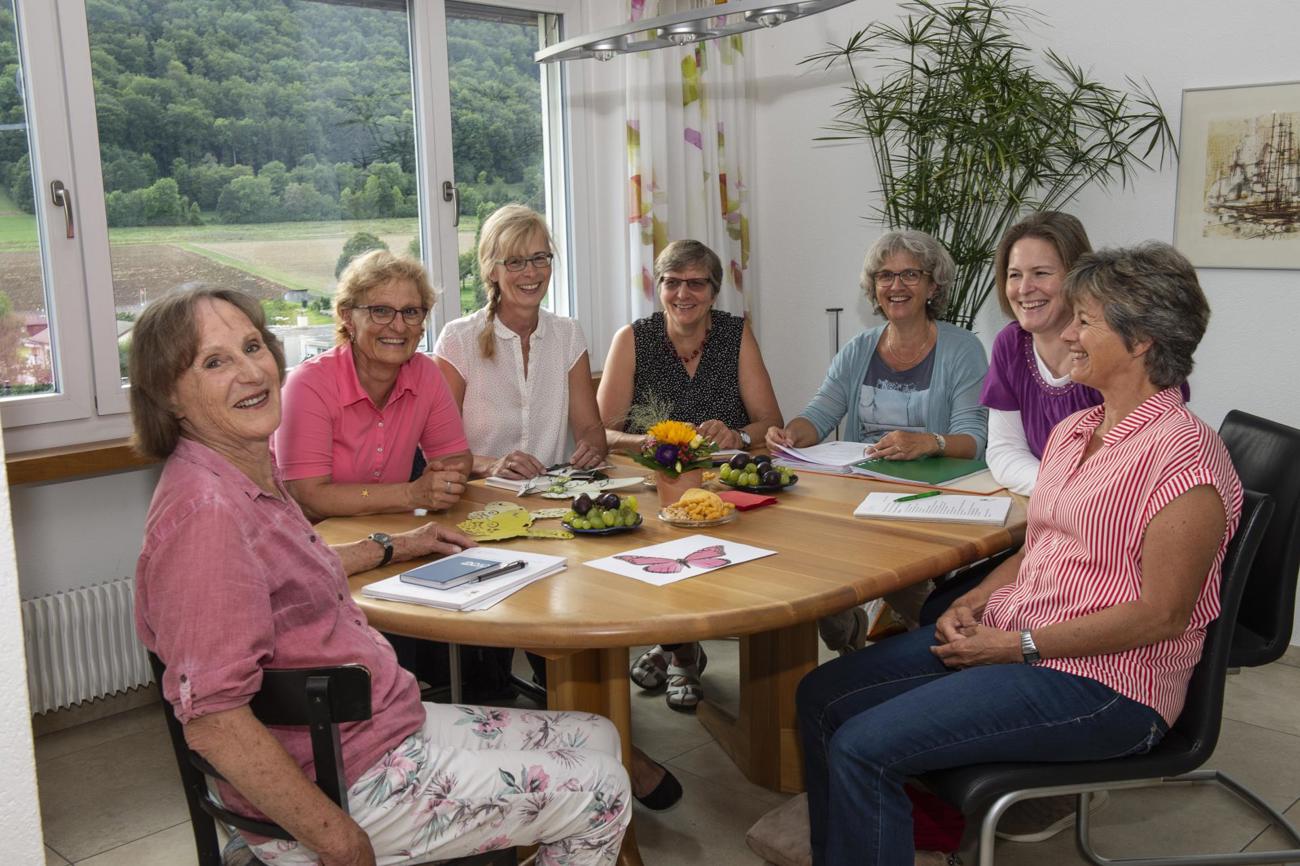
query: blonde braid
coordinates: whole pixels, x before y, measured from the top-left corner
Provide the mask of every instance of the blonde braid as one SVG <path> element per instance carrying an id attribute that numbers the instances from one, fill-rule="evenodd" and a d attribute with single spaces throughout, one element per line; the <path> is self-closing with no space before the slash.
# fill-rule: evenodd
<path id="1" fill-rule="evenodd" d="M 493 358 L 495 353 L 495 330 L 494 326 L 496 311 L 500 301 L 501 291 L 498 285 L 489 278 L 485 280 L 489 284 L 488 298 L 486 309 L 486 323 L 478 338 L 480 352 L 483 357 L 489 359 Z"/>

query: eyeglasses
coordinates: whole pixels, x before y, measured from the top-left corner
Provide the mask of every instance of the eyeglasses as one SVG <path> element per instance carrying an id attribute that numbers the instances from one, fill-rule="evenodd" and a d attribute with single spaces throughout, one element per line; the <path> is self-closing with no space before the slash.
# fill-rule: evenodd
<path id="1" fill-rule="evenodd" d="M 418 325 L 423 322 L 428 312 L 428 308 L 421 306 L 403 307 L 400 311 L 391 306 L 385 305 L 356 305 L 354 309 L 365 310 L 372 322 L 379 325 L 385 325 L 391 323 L 399 311 L 404 322 L 410 325 Z"/>
<path id="2" fill-rule="evenodd" d="M 901 278 L 903 285 L 909 287 L 914 287 L 919 283 L 922 276 L 931 274 L 932 271 L 910 268 L 897 272 L 886 270 L 876 271 L 873 275 L 875 285 L 880 288 L 886 288 L 892 286 L 896 278 Z"/>
<path id="3" fill-rule="evenodd" d="M 670 277 L 663 277 L 660 281 L 661 286 L 669 292 L 673 292 L 684 285 L 692 291 L 702 291 L 713 286 L 710 279 L 701 278 L 681 279 Z"/>
<path id="4" fill-rule="evenodd" d="M 549 252 L 544 252 L 525 257 L 514 257 L 493 260 L 498 264 L 503 265 L 508 272 L 522 272 L 530 263 L 535 268 L 539 270 L 547 269 L 551 267 L 554 254 Z"/>

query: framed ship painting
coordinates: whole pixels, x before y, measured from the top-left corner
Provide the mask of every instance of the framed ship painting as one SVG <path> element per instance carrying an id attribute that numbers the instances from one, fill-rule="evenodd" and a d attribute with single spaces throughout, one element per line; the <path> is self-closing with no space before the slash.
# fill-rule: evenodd
<path id="1" fill-rule="evenodd" d="M 1242 87 L 1184 90 L 1180 134 L 1175 245 L 1198 267 L 1256 268 L 1300 268 L 1300 82 Z"/>

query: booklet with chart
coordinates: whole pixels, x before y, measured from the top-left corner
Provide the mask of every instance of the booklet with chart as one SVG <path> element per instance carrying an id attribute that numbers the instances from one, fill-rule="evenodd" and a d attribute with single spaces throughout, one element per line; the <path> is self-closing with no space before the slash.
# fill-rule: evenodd
<path id="1" fill-rule="evenodd" d="M 483 547 L 468 548 L 464 555 L 471 555 L 476 559 L 506 564 L 522 560 L 526 566 L 497 576 L 463 584 L 450 589 L 436 589 L 404 582 L 400 574 L 362 587 L 362 595 L 373 598 L 426 605 L 443 609 L 469 611 L 486 609 L 531 583 L 564 569 L 567 565 L 564 557 L 534 553 L 529 551 Z"/>
<path id="2" fill-rule="evenodd" d="M 1013 499 L 1005 496 L 998 497 L 951 494 L 911 494 L 887 492 L 872 492 L 853 510 L 854 517 L 960 523 L 1004 525 Z"/>

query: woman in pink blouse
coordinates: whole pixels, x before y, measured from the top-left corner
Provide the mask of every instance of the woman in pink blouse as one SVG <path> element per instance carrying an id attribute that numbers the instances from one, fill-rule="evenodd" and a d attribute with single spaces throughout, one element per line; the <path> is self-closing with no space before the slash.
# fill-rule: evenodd
<path id="1" fill-rule="evenodd" d="M 457 404 L 434 360 L 417 351 L 425 333 L 424 321 L 436 298 L 421 263 L 383 250 L 374 250 L 355 258 L 341 274 L 334 301 L 337 347 L 300 364 L 287 378 L 283 392 L 284 420 L 275 437 L 275 455 L 293 496 L 313 520 L 330 516 L 447 509 L 460 498 L 472 462 Z M 428 463 L 423 472 L 411 481 L 417 445 Z"/>
<path id="2" fill-rule="evenodd" d="M 1180 390 L 1210 317 L 1192 265 L 1169 245 L 1152 243 L 1131 249 L 1083 255 L 1063 286 L 1073 316 L 1061 336 L 1069 352 L 1071 379 L 1100 391 L 1102 404 L 1065 417 L 1049 436 L 1029 510 L 1026 545 L 941 615 L 933 633 L 924 628 L 839 659 L 810 672 L 798 688 L 799 728 L 804 747 L 813 858 L 815 866 L 914 863 L 910 802 L 902 789 L 905 778 L 933 770 L 991 761 L 1090 760 L 1148 751 L 1180 714 L 1190 674 L 1200 655 L 1206 626 L 1218 615 L 1220 564 L 1239 517 L 1242 488 L 1218 435 L 1186 409 Z"/>

